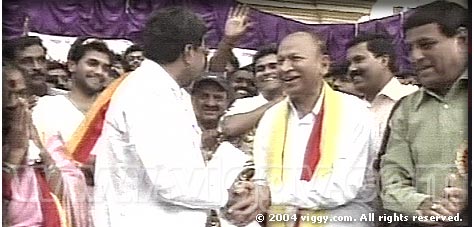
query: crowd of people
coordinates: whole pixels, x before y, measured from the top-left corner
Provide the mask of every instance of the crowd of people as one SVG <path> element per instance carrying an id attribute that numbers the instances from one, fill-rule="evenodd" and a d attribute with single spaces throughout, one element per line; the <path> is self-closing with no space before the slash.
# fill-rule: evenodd
<path id="1" fill-rule="evenodd" d="M 405 42 L 410 46 L 410 59 L 415 71 L 410 74 L 398 72 L 394 46 L 390 36 L 375 33 L 359 34 L 348 45 L 345 61 L 339 64 L 331 63 L 325 42 L 320 35 L 305 31 L 297 31 L 287 35 L 278 43 L 270 43 L 257 49 L 251 65 L 241 66 L 232 52 L 251 25 L 248 7 L 240 5 L 231 9 L 225 25 L 225 32 L 214 55 L 209 58 L 204 36 L 208 30 L 200 17 L 184 7 L 167 7 L 152 13 L 143 30 L 143 43 L 132 45 L 121 55 L 112 52 L 104 41 L 95 37 L 79 37 L 71 46 L 65 63 L 47 60 L 47 51 L 39 37 L 23 36 L 5 42 L 3 51 L 2 102 L 3 123 L 2 194 L 3 226 L 74 227 L 105 227 L 162 225 L 175 226 L 414 226 L 469 226 L 467 171 L 469 28 L 467 10 L 456 3 L 439 0 L 414 9 L 404 22 Z M 329 217 L 324 224 L 303 217 Z M 335 217 L 351 218 L 343 221 Z"/>

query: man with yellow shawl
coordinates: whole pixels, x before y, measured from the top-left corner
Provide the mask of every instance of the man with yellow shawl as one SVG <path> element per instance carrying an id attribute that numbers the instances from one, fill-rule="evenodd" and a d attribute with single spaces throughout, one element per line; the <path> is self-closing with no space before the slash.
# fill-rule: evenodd
<path id="1" fill-rule="evenodd" d="M 373 118 L 363 103 L 356 97 L 332 90 L 323 80 L 330 64 L 329 57 L 325 53 L 325 44 L 317 35 L 307 32 L 295 32 L 284 38 L 278 48 L 279 75 L 288 97 L 267 110 L 259 123 L 256 134 L 254 148 L 254 157 L 256 169 L 254 180 L 257 184 L 269 185 L 271 206 L 266 212 L 266 226 L 371 226 L 370 209 L 357 199 L 362 190 L 371 145 L 371 138 L 374 127 Z M 259 200 L 269 199 L 260 197 Z"/>

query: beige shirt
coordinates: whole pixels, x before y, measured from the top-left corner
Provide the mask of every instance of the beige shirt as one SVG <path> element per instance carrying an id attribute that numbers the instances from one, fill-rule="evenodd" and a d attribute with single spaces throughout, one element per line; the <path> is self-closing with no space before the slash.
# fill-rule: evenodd
<path id="1" fill-rule="evenodd" d="M 418 87 L 413 85 L 404 85 L 399 82 L 396 78 L 392 78 L 384 87 L 375 97 L 373 101 L 368 105 L 369 110 L 374 113 L 377 127 L 377 132 L 376 139 L 378 146 L 381 142 L 386 128 L 388 118 L 395 103 L 403 97 L 408 95 L 418 90 Z"/>

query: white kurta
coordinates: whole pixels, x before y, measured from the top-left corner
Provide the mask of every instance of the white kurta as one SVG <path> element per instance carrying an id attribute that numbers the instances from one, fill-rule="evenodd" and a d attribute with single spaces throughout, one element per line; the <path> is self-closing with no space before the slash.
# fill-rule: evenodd
<path id="1" fill-rule="evenodd" d="M 245 160 L 223 160 L 221 165 L 205 165 L 200 149 L 201 132 L 198 126 L 189 98 L 167 72 L 159 65 L 149 60 L 144 60 L 140 67 L 130 74 L 117 89 L 112 98 L 106 117 L 99 145 L 103 146 L 97 154 L 95 178 L 95 202 L 96 206 L 95 225 L 103 227 L 112 226 L 149 226 L 153 225 L 172 226 L 204 226 L 209 209 L 218 209 L 226 204 L 228 195 L 223 178 L 235 179 L 242 168 L 236 166 L 243 166 Z"/>
<path id="2" fill-rule="evenodd" d="M 291 157 L 285 157 L 284 164 L 285 171 L 290 171 L 290 179 L 280 188 L 271 188 L 271 194 L 272 204 L 318 210 L 325 210 L 329 216 L 336 215 L 348 215 L 358 219 L 363 214 L 370 212 L 370 208 L 363 204 L 364 201 L 356 201 L 356 195 L 362 187 L 367 167 L 369 154 L 374 152 L 371 147 L 372 134 L 375 127 L 372 114 L 368 110 L 363 102 L 355 97 L 338 92 L 342 97 L 342 112 L 340 122 L 343 127 L 338 144 L 338 150 L 333 151 L 336 155 L 331 176 L 320 179 L 316 178 L 309 181 L 300 180 L 301 173 L 306 147 L 317 115 L 321 108 L 324 91 L 310 113 L 300 119 L 292 104 L 288 122 L 288 135 L 290 141 Z M 256 169 L 255 180 L 262 182 L 267 181 L 267 155 L 270 144 L 269 131 L 273 126 L 273 116 L 278 108 L 274 106 L 264 114 L 257 129 L 254 147 L 254 158 Z M 370 226 L 370 223 L 335 222 L 327 226 Z M 288 213 L 296 212 L 296 209 L 289 209 Z M 288 98 L 281 102 L 290 102 Z"/>
<path id="3" fill-rule="evenodd" d="M 77 109 L 65 95 L 57 95 L 53 96 L 44 96 L 39 99 L 37 104 L 34 108 L 32 114 L 33 123 L 43 139 L 48 138 L 53 135 L 60 135 L 64 141 L 69 141 L 72 136 L 85 117 L 83 113 Z"/>

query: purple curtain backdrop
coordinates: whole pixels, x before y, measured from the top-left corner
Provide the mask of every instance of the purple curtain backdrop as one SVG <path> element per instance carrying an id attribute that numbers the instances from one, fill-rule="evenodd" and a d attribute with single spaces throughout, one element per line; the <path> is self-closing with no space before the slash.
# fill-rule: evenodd
<path id="1" fill-rule="evenodd" d="M 9 39 L 22 35 L 25 18 L 29 18 L 29 31 L 52 35 L 73 36 L 94 36 L 102 38 L 120 38 L 140 42 L 140 32 L 151 12 L 157 9 L 174 5 L 186 5 L 203 18 L 209 30 L 206 37 L 209 46 L 215 48 L 222 37 L 225 23 L 229 9 L 237 3 L 233 0 L 50 0 L 46 1 L 12 0 L 3 1 L 3 39 Z M 238 45 L 241 48 L 254 49 L 271 42 L 278 43 L 283 37 L 292 32 L 302 30 L 317 32 L 327 41 L 329 53 L 333 62 L 339 63 L 344 60 L 346 52 L 346 44 L 354 37 L 356 28 L 355 24 L 327 24 L 311 25 L 256 10 L 251 10 L 250 17 L 254 24 Z M 358 33 L 367 32 L 384 32 L 393 36 L 398 56 L 399 70 L 405 71 L 410 69 L 407 53 L 407 49 L 403 41 L 402 22 L 403 18 L 399 15 L 389 17 L 358 24 Z"/>

